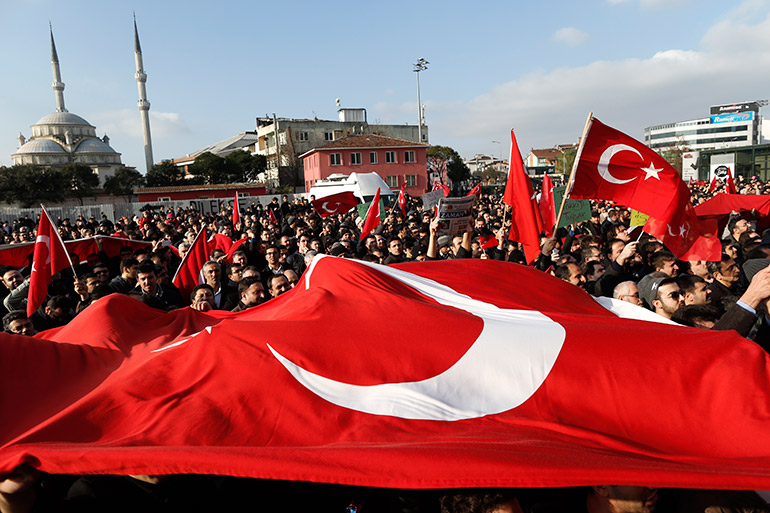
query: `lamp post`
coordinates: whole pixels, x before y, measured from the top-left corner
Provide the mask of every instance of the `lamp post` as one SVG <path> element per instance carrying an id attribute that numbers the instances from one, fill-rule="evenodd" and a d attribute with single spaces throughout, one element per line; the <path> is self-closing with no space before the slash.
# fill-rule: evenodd
<path id="1" fill-rule="evenodd" d="M 422 137 L 423 115 L 420 94 L 420 87 L 419 74 L 420 72 L 428 69 L 429 62 L 423 58 L 419 58 L 416 63 L 413 64 L 413 70 L 417 76 L 417 83 L 418 105 L 418 142 L 422 143 Z"/>

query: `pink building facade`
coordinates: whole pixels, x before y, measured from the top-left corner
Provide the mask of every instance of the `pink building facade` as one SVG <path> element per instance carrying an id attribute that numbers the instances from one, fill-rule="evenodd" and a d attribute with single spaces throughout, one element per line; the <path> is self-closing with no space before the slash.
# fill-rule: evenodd
<path id="1" fill-rule="evenodd" d="M 427 145 L 414 142 L 377 135 L 358 135 L 343 138 L 307 152 L 300 156 L 303 160 L 305 192 L 309 191 L 313 184 L 334 174 L 367 173 L 375 172 L 385 181 L 392 191 L 397 192 L 403 184 L 408 194 L 418 197 L 428 191 L 428 176 L 426 160 Z"/>

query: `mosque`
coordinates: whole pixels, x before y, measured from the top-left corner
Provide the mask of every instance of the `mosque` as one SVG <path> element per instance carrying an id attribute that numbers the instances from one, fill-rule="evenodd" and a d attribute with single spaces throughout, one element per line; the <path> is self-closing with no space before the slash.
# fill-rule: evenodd
<path id="1" fill-rule="evenodd" d="M 62 81 L 52 29 L 51 30 L 51 55 L 53 71 L 53 80 L 52 87 L 55 93 L 56 107 L 55 111 L 43 117 L 31 127 L 31 135 L 28 140 L 21 132 L 18 138 L 20 148 L 12 155 L 13 165 L 30 164 L 46 167 L 61 168 L 69 164 L 80 164 L 91 167 L 98 176 L 102 185 L 107 177 L 113 176 L 118 169 L 124 167 L 121 161 L 121 155 L 110 146 L 108 136 L 97 137 L 96 128 L 83 118 L 68 111 L 65 106 L 63 93 L 65 85 Z M 137 72 L 135 76 L 139 85 L 140 99 L 138 103 L 142 116 L 142 121 L 145 138 L 145 150 L 148 170 L 152 163 L 152 155 L 148 115 L 149 107 L 144 88 L 146 77 L 142 68 L 141 52 L 135 23 L 134 23 Z"/>

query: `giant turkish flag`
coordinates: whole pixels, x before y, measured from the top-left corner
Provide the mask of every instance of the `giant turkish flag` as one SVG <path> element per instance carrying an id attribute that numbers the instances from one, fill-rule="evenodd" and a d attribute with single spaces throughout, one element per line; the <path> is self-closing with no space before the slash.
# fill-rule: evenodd
<path id="1" fill-rule="evenodd" d="M 691 487 L 765 489 L 770 487 L 768 356 L 755 344 L 731 332 L 716 332 L 617 317 L 579 288 L 524 266 L 496 261 L 456 260 L 381 266 L 320 255 L 295 289 L 262 305 L 237 313 L 181 309 L 166 313 L 119 294 L 100 299 L 64 327 L 29 338 L 0 333 L 0 473 L 26 462 L 47 472 L 139 474 L 205 473 L 402 488 L 567 486 L 609 483 Z M 614 307 L 653 317 L 653 313 L 619 301 Z"/>

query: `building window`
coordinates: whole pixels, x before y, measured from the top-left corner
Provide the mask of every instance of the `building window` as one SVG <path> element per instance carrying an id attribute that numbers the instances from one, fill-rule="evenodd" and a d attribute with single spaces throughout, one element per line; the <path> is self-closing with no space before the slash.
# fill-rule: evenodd
<path id="1" fill-rule="evenodd" d="M 405 157 L 404 162 L 407 163 L 414 163 L 415 161 L 415 152 L 410 150 L 411 151 L 405 151 Z"/>
<path id="2" fill-rule="evenodd" d="M 370 164 L 377 164 L 378 160 L 377 156 L 377 152 L 370 152 L 369 156 L 369 160 Z"/>
<path id="3" fill-rule="evenodd" d="M 170 201 L 170 196 L 167 196 L 163 197 L 159 197 L 158 196 L 157 201 L 162 202 L 166 202 Z"/>
<path id="4" fill-rule="evenodd" d="M 396 152 L 394 151 L 388 151 L 385 153 L 386 157 L 386 163 L 396 163 Z"/>
<path id="5" fill-rule="evenodd" d="M 354 152 L 350 154 L 350 157 L 351 165 L 360 165 L 362 162 L 362 157 L 360 152 Z"/>
<path id="6" fill-rule="evenodd" d="M 398 175 L 388 175 L 387 178 L 387 183 L 388 187 L 393 188 L 398 188 Z"/>
<path id="7" fill-rule="evenodd" d="M 417 175 L 406 175 L 406 186 L 409 187 L 415 187 L 417 184 Z"/>
<path id="8" fill-rule="evenodd" d="M 286 133 L 284 132 L 280 132 L 279 134 L 278 141 L 279 139 L 279 144 L 284 145 L 286 144 Z"/>
<path id="9" fill-rule="evenodd" d="M 325 141 L 333 141 L 334 139 L 334 133 L 331 131 L 328 131 L 324 132 L 324 137 Z"/>
<path id="10" fill-rule="evenodd" d="M 338 166 L 341 165 L 341 154 L 339 153 L 331 153 L 330 156 L 330 165 L 334 166 Z"/>
<path id="11" fill-rule="evenodd" d="M 298 135 L 298 140 L 301 142 L 307 142 L 309 139 L 309 133 L 307 132 L 299 132 Z"/>

